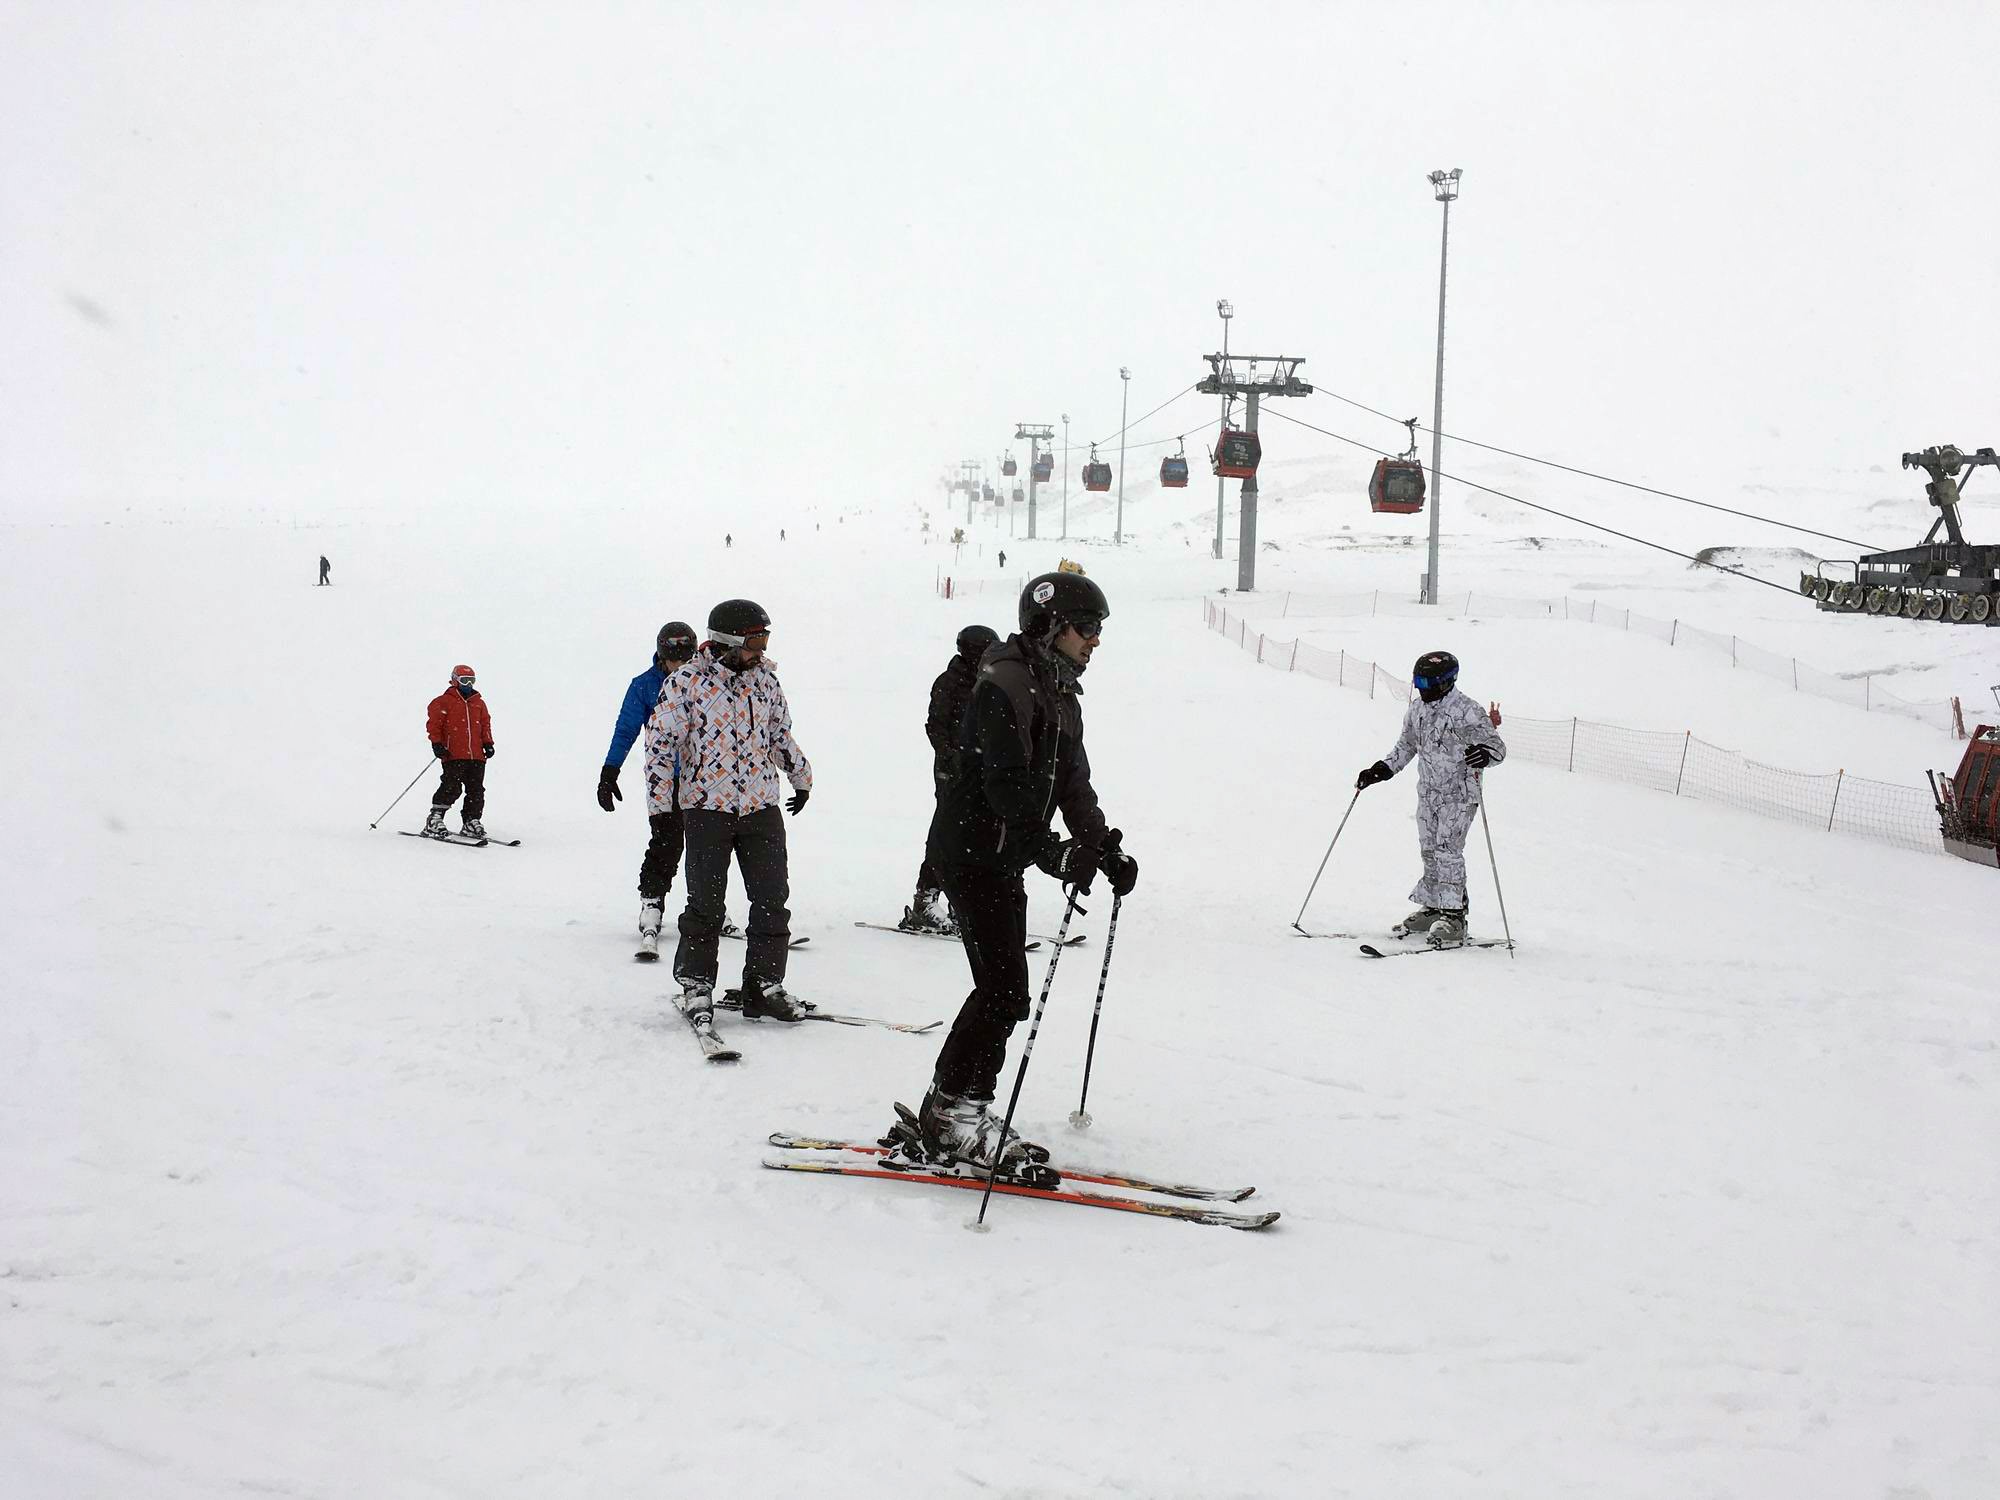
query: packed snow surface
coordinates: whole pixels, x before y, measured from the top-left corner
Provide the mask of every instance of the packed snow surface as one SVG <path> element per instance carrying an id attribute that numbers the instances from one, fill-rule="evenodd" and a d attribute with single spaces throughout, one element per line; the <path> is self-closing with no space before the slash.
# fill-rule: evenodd
<path id="1" fill-rule="evenodd" d="M 1390 747 L 1400 706 L 1264 670 L 1202 628 L 1200 597 L 1237 580 L 1208 554 L 1200 482 L 1183 500 L 1133 497 L 1137 542 L 1114 551 L 1103 504 L 1070 509 L 1087 542 L 1004 540 L 987 524 L 954 557 L 943 503 L 844 513 L 751 500 L 698 527 L 570 507 L 535 515 L 119 516 L 6 527 L 0 558 L 9 984 L 0 1074 L 0 1490 L 19 1497 L 818 1495 L 1986 1498 L 2000 1492 L 2000 1098 L 1993 873 L 1516 762 L 1488 775 L 1491 838 L 1518 947 L 1375 962 L 1290 928 L 1361 768 Z M 1259 1236 L 1004 1198 L 974 1237 L 971 1194 L 760 1170 L 771 1130 L 870 1138 L 924 1090 L 939 1037 L 722 1021 L 744 1063 L 708 1066 L 665 1001 L 671 968 L 631 962 L 644 811 L 636 756 L 612 817 L 591 795 L 621 695 L 662 624 L 738 594 L 763 601 L 816 793 L 792 820 L 793 988 L 827 1007 L 906 1020 L 949 1019 L 968 984 L 956 947 L 862 930 L 909 900 L 930 804 L 924 694 L 965 623 L 1011 624 L 1005 590 L 940 600 L 934 580 L 1015 577 L 1079 555 L 1114 606 L 1084 699 L 1098 792 L 1143 868 L 1117 934 L 1084 1136 L 1069 1131 L 1112 903 L 1098 892 L 1057 970 L 1018 1120 L 1063 1161 L 1257 1190 L 1283 1221 Z M 1958 754 L 1940 733 L 1743 683 L 1643 640 L 1553 623 L 1380 619 L 1324 625 L 1392 666 L 1436 646 L 1461 654 L 1467 691 L 1532 713 L 1685 728 L 1806 771 L 1844 765 L 1915 784 Z M 1913 698 L 1984 689 L 2000 633 L 1826 617 L 1753 586 L 1569 536 L 1529 548 L 1487 506 L 1455 510 L 1450 585 L 1537 596 L 1582 591 L 1792 649 L 1829 670 L 1907 668 Z M 1364 508 L 1285 492 L 1272 466 L 1261 585 L 1331 593 L 1414 583 L 1422 518 L 1375 530 Z M 432 784 L 422 710 L 458 660 L 475 666 L 496 727 L 486 825 L 521 848 L 452 849 L 410 839 Z M 1381 939 L 1417 873 L 1409 776 L 1363 794 L 1313 896 L 1305 926 Z M 1499 935 L 1491 862 L 1474 830 L 1474 928 Z M 1060 920 L 1055 884 L 1030 873 L 1032 926 Z M 1768 542 L 1732 524 L 1707 543 Z"/>

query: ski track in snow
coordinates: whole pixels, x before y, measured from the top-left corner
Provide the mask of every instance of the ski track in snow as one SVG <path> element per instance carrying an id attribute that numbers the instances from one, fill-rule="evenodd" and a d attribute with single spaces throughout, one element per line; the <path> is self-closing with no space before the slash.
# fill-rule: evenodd
<path id="1" fill-rule="evenodd" d="M 590 795 L 620 696 L 660 621 L 740 592 L 760 598 L 817 787 L 792 834 L 795 989 L 839 1010 L 948 1021 L 967 986 L 959 951 L 853 931 L 907 901 L 930 804 L 923 694 L 963 623 L 1008 624 L 1009 599 L 936 600 L 933 570 L 994 574 L 990 529 L 956 563 L 905 507 L 771 540 L 685 538 L 674 564 L 603 542 L 627 521 L 497 515 L 475 532 L 419 519 L 306 532 L 253 523 L 6 528 L 0 614 L 15 651 L 3 723 L 13 1004 L 0 1070 L 0 1471 L 23 1496 L 800 1494 L 1974 1497 L 2000 1493 L 2000 1191 L 1990 872 L 1515 762 L 1489 777 L 1489 811 L 1518 949 L 1378 966 L 1287 929 L 1360 768 L 1394 740 L 1399 706 L 1254 668 L 1201 626 L 1198 594 L 1235 578 L 1134 501 L 1138 545 L 1009 541 L 1010 575 L 1081 555 L 1114 604 L 1084 701 L 1098 790 L 1143 870 L 1121 920 L 1084 1137 L 1070 1131 L 1110 899 L 1086 899 L 1091 945 L 1063 954 L 1020 1112 L 1029 1134 L 1089 1165 L 1256 1186 L 1285 1219 L 1256 1237 L 999 1199 L 990 1236 L 967 1235 L 972 1195 L 760 1171 L 769 1130 L 871 1136 L 922 1093 L 941 1036 L 721 1021 L 743 1064 L 709 1068 L 664 1000 L 671 968 L 630 962 L 644 808 L 631 771 L 614 817 Z M 1453 586 L 1548 595 L 1597 581 L 1608 599 L 1788 646 L 1827 669 L 1928 661 L 1936 678 L 1988 668 L 2000 635 L 1777 613 L 1666 563 L 1557 542 L 1531 552 L 1469 505 Z M 367 821 L 424 760 L 422 708 L 456 659 L 474 663 L 495 717 L 487 822 L 522 850 L 445 851 L 388 832 L 420 823 L 431 774 L 371 833 Z M 1740 724 L 1778 764 L 1868 763 L 1913 783 L 1958 752 L 1938 735 L 1782 694 L 1747 706 L 1703 664 L 1672 677 L 1676 703 Z M 1368 792 L 1328 866 L 1307 922 L 1384 934 L 1417 872 L 1408 778 Z M 1535 714 L 1591 711 L 1607 678 L 1566 677 L 1528 626 L 1346 621 L 1390 665 L 1442 643 Z M 1411 552 L 1309 544 L 1327 520 L 1270 503 L 1266 586 L 1330 592 L 1409 585 Z M 1658 675 L 1656 643 L 1596 633 L 1589 659 Z M 1474 837 L 1474 927 L 1498 935 L 1484 846 Z M 1031 924 L 1054 930 L 1057 889 L 1031 872 Z M 309 587 L 318 552 L 334 556 L 337 588 Z"/>

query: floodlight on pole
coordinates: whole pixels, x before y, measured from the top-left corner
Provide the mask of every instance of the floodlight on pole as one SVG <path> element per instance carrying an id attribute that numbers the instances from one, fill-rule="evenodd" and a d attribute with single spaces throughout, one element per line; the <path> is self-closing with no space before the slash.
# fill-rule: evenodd
<path id="1" fill-rule="evenodd" d="M 1224 528 L 1225 480 L 1218 475 L 1215 537 L 1213 547 L 1213 557 L 1219 561 L 1224 555 Z M 1229 337 L 1229 323 L 1234 314 L 1233 304 L 1228 299 L 1218 299 L 1215 306 L 1223 325 L 1222 350 L 1226 357 L 1228 351 Z M 1229 397 L 1224 394 L 1221 405 L 1222 425 L 1226 428 L 1229 406 Z"/>
<path id="2" fill-rule="evenodd" d="M 1461 168 L 1429 172 L 1428 180 L 1433 187 L 1435 199 L 1443 205 L 1435 376 L 1434 408 L 1427 565 L 1423 589 L 1423 602 L 1433 604 L 1439 601 L 1439 555 L 1441 479 L 1440 475 L 1446 296 L 1450 204 L 1458 197 Z"/>
<path id="3" fill-rule="evenodd" d="M 1069 433 L 1070 417 L 1066 413 L 1061 415 L 1064 431 L 1064 465 L 1062 499 L 1062 539 L 1066 541 L 1067 489 L 1069 474 Z"/>
<path id="4" fill-rule="evenodd" d="M 1125 455 L 1130 372 L 1129 367 L 1121 367 L 1119 372 L 1122 384 L 1121 410 L 1120 451 L 1118 478 L 1118 492 L 1114 530 L 1114 545 L 1122 545 L 1122 518 L 1123 486 L 1125 475 Z"/>

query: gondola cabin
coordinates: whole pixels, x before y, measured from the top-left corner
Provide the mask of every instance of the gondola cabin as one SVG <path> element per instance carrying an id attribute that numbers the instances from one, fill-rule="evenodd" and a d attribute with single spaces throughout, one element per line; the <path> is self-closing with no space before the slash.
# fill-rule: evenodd
<path id="1" fill-rule="evenodd" d="M 1002 466 L 1003 476 L 1011 478 L 1018 474 L 1018 464 L 1013 456 L 1009 455 L 1004 460 Z"/>
<path id="2" fill-rule="evenodd" d="M 1159 482 L 1163 487 L 1182 488 L 1187 487 L 1189 480 L 1189 467 L 1185 456 L 1167 456 L 1161 460 Z"/>
<path id="3" fill-rule="evenodd" d="M 1423 464 L 1410 459 L 1383 457 L 1376 463 L 1368 488 L 1371 509 L 1376 513 L 1415 514 L 1423 509 L 1426 489 Z"/>
<path id="4" fill-rule="evenodd" d="M 1025 490 L 1018 484 L 1012 488 L 1012 501 L 1017 504 L 1023 502 L 1025 498 Z"/>
<path id="5" fill-rule="evenodd" d="M 1225 430 L 1220 433 L 1213 455 L 1213 471 L 1220 478 L 1249 478 L 1256 474 L 1261 457 L 1261 443 L 1257 434 L 1245 431 Z"/>
<path id="6" fill-rule="evenodd" d="M 1108 492 L 1112 484 L 1112 467 L 1107 461 L 1090 461 L 1083 466 L 1082 475 L 1085 491 L 1100 492 Z"/>
<path id="7" fill-rule="evenodd" d="M 1047 483 L 1053 478 L 1053 455 L 1043 455 L 1035 460 L 1032 466 L 1032 476 L 1036 483 Z"/>

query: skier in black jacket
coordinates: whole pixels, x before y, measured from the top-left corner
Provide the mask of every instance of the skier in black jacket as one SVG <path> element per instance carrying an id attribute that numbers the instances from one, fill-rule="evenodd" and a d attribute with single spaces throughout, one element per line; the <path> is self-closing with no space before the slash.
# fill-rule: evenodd
<path id="1" fill-rule="evenodd" d="M 956 639 L 956 653 L 932 684 L 925 730 L 934 754 L 934 792 L 941 797 L 950 785 L 956 758 L 956 741 L 983 654 L 1001 640 L 996 631 L 983 625 L 970 625 L 961 630 Z M 905 931 L 955 936 L 958 930 L 955 919 L 935 910 L 942 886 L 927 852 L 919 873 L 914 898 L 897 925 Z"/>
<path id="2" fill-rule="evenodd" d="M 1014 1135 L 1001 1142 L 1002 1120 L 989 1110 L 1013 1026 L 1030 1014 L 1024 873 L 1031 863 L 1082 893 L 1100 869 L 1120 897 L 1135 887 L 1138 869 L 1099 809 L 1083 741 L 1079 678 L 1090 662 L 1110 609 L 1100 588 L 1080 573 L 1052 573 L 1033 578 L 1020 598 L 1020 632 L 985 652 L 961 727 L 951 779 L 937 799 L 927 853 L 954 909 L 974 982 L 938 1057 L 934 1078 L 913 1123 L 900 1105 L 893 1149 L 909 1160 L 947 1166 L 992 1167 L 1023 1180 L 1053 1180 L 1045 1150 Z M 1071 837 L 1061 840 L 1049 825 L 1059 808 Z"/>

